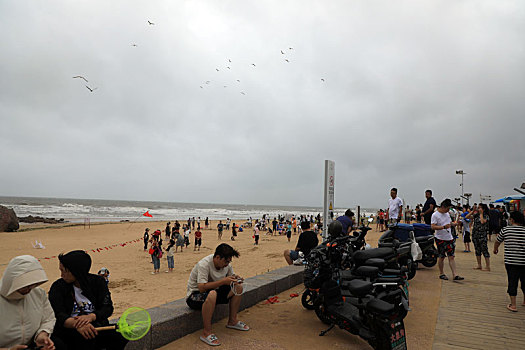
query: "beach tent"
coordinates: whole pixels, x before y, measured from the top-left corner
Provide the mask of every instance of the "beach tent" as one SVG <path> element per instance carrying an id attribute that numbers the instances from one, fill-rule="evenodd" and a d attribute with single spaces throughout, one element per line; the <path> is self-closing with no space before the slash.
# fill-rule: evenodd
<path id="1" fill-rule="evenodd" d="M 494 203 L 509 203 L 512 201 L 518 201 L 525 200 L 525 196 L 521 195 L 512 195 L 508 196 L 495 200 Z"/>

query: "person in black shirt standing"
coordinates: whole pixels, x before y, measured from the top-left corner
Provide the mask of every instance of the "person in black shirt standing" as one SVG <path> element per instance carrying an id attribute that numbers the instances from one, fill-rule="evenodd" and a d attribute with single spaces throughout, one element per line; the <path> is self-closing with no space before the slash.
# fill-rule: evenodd
<path id="1" fill-rule="evenodd" d="M 315 248 L 319 243 L 317 235 L 312 231 L 310 231 L 310 223 L 307 221 L 303 221 L 301 224 L 302 232 L 299 236 L 297 244 L 295 250 L 285 250 L 284 255 L 285 259 L 289 265 L 292 265 L 294 261 L 299 258 L 299 252 L 301 252 L 306 256 L 310 253 L 311 249 Z"/>
<path id="2" fill-rule="evenodd" d="M 431 218 L 435 208 L 436 208 L 437 204 L 435 200 L 432 196 L 432 190 L 426 190 L 425 193 L 426 201 L 423 207 L 421 215 L 424 217 L 425 224 L 430 225 L 431 223 Z"/>

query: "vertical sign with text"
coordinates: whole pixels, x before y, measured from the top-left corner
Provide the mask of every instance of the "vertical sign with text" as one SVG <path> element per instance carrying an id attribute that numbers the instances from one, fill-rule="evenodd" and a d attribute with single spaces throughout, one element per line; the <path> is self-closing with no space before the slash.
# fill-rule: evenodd
<path id="1" fill-rule="evenodd" d="M 325 168 L 324 191 L 323 219 L 323 238 L 327 239 L 328 233 L 327 228 L 329 224 L 333 219 L 334 202 L 335 182 L 335 162 L 330 160 L 325 160 Z"/>

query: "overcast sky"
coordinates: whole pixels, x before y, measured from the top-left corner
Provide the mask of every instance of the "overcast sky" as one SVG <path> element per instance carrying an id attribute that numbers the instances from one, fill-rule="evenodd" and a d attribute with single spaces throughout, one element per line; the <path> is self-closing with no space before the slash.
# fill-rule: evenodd
<path id="1" fill-rule="evenodd" d="M 525 1 L 338 1 L 284 0 L 134 1 L 129 0 L 51 1 L 0 1 L 0 195 L 288 205 L 322 206 L 324 159 L 335 160 L 335 206 L 386 207 L 390 187 L 398 187 L 400 196 L 409 204 L 424 202 L 424 189 L 433 188 L 437 201 L 460 196 L 458 169 L 465 170 L 465 188 L 478 202 L 480 193 L 496 197 L 509 194 L 525 180 Z"/>

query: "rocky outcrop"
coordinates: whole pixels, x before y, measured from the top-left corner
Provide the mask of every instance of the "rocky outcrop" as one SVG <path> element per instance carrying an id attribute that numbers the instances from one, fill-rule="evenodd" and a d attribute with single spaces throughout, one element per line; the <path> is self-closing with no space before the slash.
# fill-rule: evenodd
<path id="1" fill-rule="evenodd" d="M 16 214 L 13 209 L 10 209 L 1 205 L 0 206 L 0 232 L 11 232 L 15 231 L 19 229 L 19 221 Z"/>
<path id="2" fill-rule="evenodd" d="M 42 222 L 40 223 L 54 224 L 63 223 L 64 219 L 63 218 L 56 220 L 58 219 L 52 218 L 48 218 L 37 216 L 32 216 L 31 215 L 24 217 L 20 217 L 19 220 L 20 222 L 29 223 L 37 223 Z"/>

